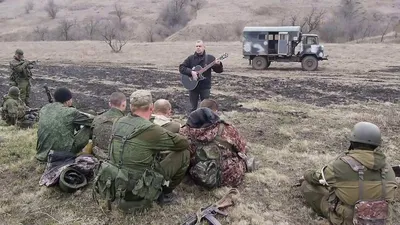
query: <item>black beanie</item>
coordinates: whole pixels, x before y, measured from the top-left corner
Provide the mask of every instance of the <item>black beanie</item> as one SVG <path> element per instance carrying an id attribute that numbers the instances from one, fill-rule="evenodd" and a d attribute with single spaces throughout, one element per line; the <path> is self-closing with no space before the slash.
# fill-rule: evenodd
<path id="1" fill-rule="evenodd" d="M 54 93 L 54 98 L 56 102 L 64 103 L 72 98 L 72 94 L 70 90 L 64 87 L 60 87 L 62 88 L 57 88 Z"/>

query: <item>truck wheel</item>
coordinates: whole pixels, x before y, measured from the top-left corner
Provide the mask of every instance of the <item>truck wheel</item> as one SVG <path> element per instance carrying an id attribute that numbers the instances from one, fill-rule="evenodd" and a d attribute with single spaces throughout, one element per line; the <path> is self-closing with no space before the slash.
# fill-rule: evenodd
<path id="1" fill-rule="evenodd" d="M 260 56 L 256 56 L 252 61 L 252 67 L 257 70 L 262 70 L 267 68 L 267 59 L 264 57 Z"/>
<path id="2" fill-rule="evenodd" d="M 318 67 L 318 61 L 316 57 L 312 56 L 307 56 L 302 59 L 302 66 L 303 70 L 312 71 L 316 70 Z"/>

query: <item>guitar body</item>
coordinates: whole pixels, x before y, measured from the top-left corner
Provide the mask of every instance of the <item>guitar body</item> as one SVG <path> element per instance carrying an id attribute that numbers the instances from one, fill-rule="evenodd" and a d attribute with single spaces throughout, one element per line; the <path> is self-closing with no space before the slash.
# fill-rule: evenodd
<path id="1" fill-rule="evenodd" d="M 212 67 L 215 63 L 215 61 L 207 65 L 203 68 L 202 66 L 198 65 L 192 68 L 192 71 L 194 71 L 198 72 L 198 78 L 197 80 L 193 80 L 191 75 L 188 76 L 188 75 L 181 74 L 181 82 L 186 89 L 190 90 L 190 91 L 195 89 L 200 81 L 205 79 L 205 77 L 201 75 L 203 73 Z M 228 55 L 229 54 L 225 53 L 219 57 L 218 60 L 222 60 L 228 57 Z"/>
<path id="2" fill-rule="evenodd" d="M 193 80 L 191 75 L 189 76 L 182 74 L 181 75 L 181 81 L 184 87 L 189 90 L 191 91 L 195 89 L 200 81 L 206 79 L 201 74 L 199 75 L 197 80 Z M 191 70 L 193 71 L 199 71 L 203 68 L 199 65 L 198 65 Z"/>

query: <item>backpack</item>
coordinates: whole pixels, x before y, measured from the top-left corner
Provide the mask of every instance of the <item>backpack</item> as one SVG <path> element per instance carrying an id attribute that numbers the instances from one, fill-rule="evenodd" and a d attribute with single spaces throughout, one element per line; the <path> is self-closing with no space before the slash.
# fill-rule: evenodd
<path id="1" fill-rule="evenodd" d="M 96 169 L 95 178 L 93 184 L 93 190 L 92 195 L 98 204 L 96 194 L 107 201 L 108 210 L 111 210 L 111 203 L 115 201 L 119 203 L 125 199 L 126 195 L 134 196 L 135 200 L 129 200 L 138 203 L 131 209 L 142 209 L 150 207 L 152 202 L 158 198 L 162 191 L 162 187 L 166 182 L 163 175 L 155 170 L 156 165 L 158 162 L 154 159 L 152 167 L 144 170 L 145 171 L 134 170 L 130 168 L 124 167 L 122 157 L 125 150 L 126 142 L 135 137 L 135 130 L 133 126 L 132 133 L 126 136 L 119 136 L 114 134 L 116 122 L 121 118 L 118 118 L 114 123 L 112 127 L 112 132 L 109 147 L 108 160 L 104 161 L 100 161 L 99 167 Z M 110 161 L 113 151 L 119 151 L 121 158 L 114 163 Z M 115 148 L 112 147 L 112 139 L 118 139 L 122 141 L 121 145 Z"/>
<path id="2" fill-rule="evenodd" d="M 363 186 L 364 174 L 365 166 L 363 165 L 352 157 L 347 155 L 340 158 L 349 165 L 354 170 L 352 171 L 358 172 L 359 178 L 359 199 L 354 206 L 353 225 L 383 225 L 388 224 L 389 216 L 389 203 L 385 200 L 386 194 L 386 183 L 385 176 L 388 171 L 387 164 L 384 169 L 381 170 L 382 184 L 382 195 L 380 200 L 363 200 Z"/>
<path id="3" fill-rule="evenodd" d="M 216 188 L 221 186 L 222 180 L 222 152 L 226 149 L 231 147 L 230 144 L 223 140 L 221 137 L 224 127 L 224 123 L 220 123 L 216 137 L 212 140 L 208 142 L 202 142 L 197 140 L 193 141 L 196 147 L 194 155 L 194 163 L 189 172 L 193 180 L 197 185 L 202 186 L 208 189 Z"/>

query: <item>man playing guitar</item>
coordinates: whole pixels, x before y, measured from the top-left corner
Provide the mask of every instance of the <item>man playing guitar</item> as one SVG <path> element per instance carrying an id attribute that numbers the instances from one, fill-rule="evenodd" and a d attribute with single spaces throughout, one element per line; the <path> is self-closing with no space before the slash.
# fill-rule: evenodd
<path id="1" fill-rule="evenodd" d="M 189 90 L 189 97 L 191 105 L 191 112 L 197 109 L 199 97 L 201 101 L 210 97 L 211 83 L 211 69 L 217 73 L 223 73 L 223 66 L 221 61 L 217 59 L 212 55 L 206 54 L 205 46 L 202 40 L 198 40 L 196 43 L 196 49 L 194 54 L 187 57 L 183 63 L 179 65 L 179 72 L 182 74 L 192 78 L 193 80 L 197 81 L 199 78 L 198 72 L 191 69 L 199 65 L 203 67 L 211 63 L 216 63 L 212 67 L 202 73 L 205 79 L 200 80 L 197 85 L 193 90 Z"/>

